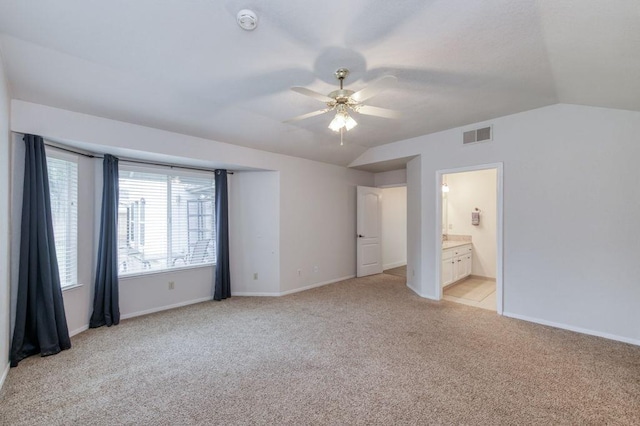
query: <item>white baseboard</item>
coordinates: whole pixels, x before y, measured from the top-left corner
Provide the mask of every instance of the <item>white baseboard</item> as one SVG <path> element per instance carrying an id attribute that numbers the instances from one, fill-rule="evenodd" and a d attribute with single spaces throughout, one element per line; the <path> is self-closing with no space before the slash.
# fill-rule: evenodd
<path id="1" fill-rule="evenodd" d="M 238 292 L 232 291 L 232 297 L 238 296 L 241 297 L 277 297 L 281 295 L 280 293 L 276 292 L 275 293 L 269 292 Z"/>
<path id="2" fill-rule="evenodd" d="M 432 301 L 438 301 L 442 300 L 435 297 L 423 294 L 420 294 L 421 297 Z"/>
<path id="3" fill-rule="evenodd" d="M 232 296 L 238 296 L 242 297 L 246 296 L 259 297 L 275 297 L 282 296 L 299 292 L 326 285 L 356 277 L 354 275 L 347 276 L 323 282 L 315 283 L 304 287 L 276 293 L 268 292 L 232 292 Z M 179 303 L 126 314 L 121 314 L 121 319 L 126 319 L 149 314 L 166 310 L 185 306 L 210 300 L 212 300 L 212 296 L 201 298 Z M 74 333 L 83 331 L 85 329 L 74 330 Z"/>
<path id="4" fill-rule="evenodd" d="M 407 262 L 406 260 L 403 261 L 395 262 L 383 265 L 383 270 L 393 269 L 394 268 L 404 266 L 408 263 Z"/>
<path id="5" fill-rule="evenodd" d="M 439 299 L 437 299 L 434 297 L 427 295 L 423 294 L 420 292 L 408 282 L 407 282 L 406 286 L 416 294 L 422 298 L 434 301 L 439 301 Z"/>
<path id="6" fill-rule="evenodd" d="M 89 324 L 85 324 L 87 325 L 83 325 L 83 326 L 69 332 L 70 337 L 72 337 L 84 331 L 88 330 L 89 326 Z"/>
<path id="7" fill-rule="evenodd" d="M 282 291 L 277 293 L 266 293 L 254 291 L 242 291 L 236 292 L 232 291 L 230 296 L 238 296 L 261 297 L 276 297 L 285 296 L 289 294 L 298 293 L 302 291 L 310 290 L 313 288 L 320 287 L 331 284 L 336 283 L 340 281 L 348 280 L 357 276 L 353 275 L 349 275 L 345 277 L 342 277 L 327 281 L 325 281 L 298 288 L 294 288 L 293 290 Z"/>
<path id="8" fill-rule="evenodd" d="M 411 290 L 418 295 L 418 296 L 423 297 L 417 289 L 415 288 L 407 281 L 406 286 Z"/>
<path id="9" fill-rule="evenodd" d="M 285 291 L 278 294 L 281 296 L 283 296 L 312 289 L 315 288 L 350 279 L 355 278 L 357 275 L 350 275 L 322 282 L 316 283 L 303 287 Z"/>
<path id="10" fill-rule="evenodd" d="M 524 315 L 516 314 L 504 311 L 503 316 L 535 323 L 584 334 L 595 336 L 640 346 L 640 340 L 625 337 L 578 327 L 537 318 L 529 317 Z"/>
<path id="11" fill-rule="evenodd" d="M 478 275 L 477 275 L 472 274 L 468 276 L 468 278 L 475 279 L 485 280 L 497 282 L 495 277 L 489 277 Z"/>
<path id="12" fill-rule="evenodd" d="M 247 296 L 252 297 L 276 297 L 283 296 L 300 292 L 323 286 L 342 281 L 349 279 L 355 278 L 355 275 L 351 275 L 343 277 L 322 282 L 316 283 L 303 287 L 285 291 L 281 292 L 232 292 L 232 296 L 239 296 L 243 297 Z"/>
<path id="13" fill-rule="evenodd" d="M 207 297 L 201 298 L 170 305 L 167 305 L 136 312 L 124 314 L 121 315 L 121 319 L 127 319 L 135 317 L 149 314 L 166 310 L 172 309 L 189 305 L 206 301 L 212 300 L 212 295 Z"/>
<path id="14" fill-rule="evenodd" d="M 8 374 L 10 367 L 10 363 L 7 363 L 0 377 L 0 388 L 1 390 L 3 386 L 6 378 Z"/>

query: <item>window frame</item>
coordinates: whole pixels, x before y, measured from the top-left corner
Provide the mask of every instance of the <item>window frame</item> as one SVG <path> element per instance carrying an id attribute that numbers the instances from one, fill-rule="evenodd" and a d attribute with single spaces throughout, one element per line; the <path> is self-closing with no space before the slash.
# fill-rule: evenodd
<path id="1" fill-rule="evenodd" d="M 60 287 L 63 292 L 69 290 L 84 286 L 80 280 L 79 275 L 79 238 L 78 234 L 79 216 L 79 177 L 80 171 L 79 156 L 75 154 L 60 151 L 54 147 L 46 146 L 45 153 L 47 160 L 47 169 L 49 166 L 49 158 L 75 164 L 76 169 L 75 184 L 75 215 L 76 223 L 75 234 L 73 239 L 74 247 L 73 253 L 75 260 L 74 264 L 75 268 L 74 272 L 75 282 L 64 285 L 62 276 L 60 276 Z M 51 182 L 48 169 L 47 170 L 49 190 L 49 196 L 51 200 Z M 56 256 L 58 260 L 60 258 L 56 247 Z M 54 240 L 57 240 L 54 230 Z M 51 211 L 52 219 L 53 222 L 53 211 Z M 69 221 L 71 217 L 67 217 L 66 220 Z M 69 233 L 69 225 L 66 233 Z M 58 268 L 60 271 L 60 266 L 58 263 Z"/>
<path id="2" fill-rule="evenodd" d="M 126 173 L 147 173 L 167 176 L 168 187 L 172 179 L 176 177 L 189 177 L 206 178 L 210 179 L 215 188 L 215 177 L 214 172 L 202 171 L 183 169 L 179 166 L 161 165 L 136 165 L 129 163 L 127 164 L 119 163 L 119 183 Z M 209 262 L 168 267 L 161 269 L 140 270 L 128 273 L 123 273 L 120 269 L 121 260 L 118 258 L 118 280 L 125 280 L 134 279 L 138 277 L 157 274 L 172 273 L 185 270 L 201 268 L 216 268 L 215 255 L 213 259 Z M 171 190 L 167 187 L 167 209 L 166 213 L 167 225 L 167 233 L 172 234 L 171 199 Z M 213 248 L 213 253 L 215 253 L 215 228 L 216 224 L 215 219 L 215 199 L 211 199 L 213 203 L 213 216 L 212 220 L 213 234 L 212 242 Z M 139 239 L 140 229 L 133 230 L 124 225 L 124 232 L 137 232 L 134 238 Z M 167 250 L 169 251 L 172 246 L 173 238 L 167 238 Z M 118 223 L 118 240 L 120 240 L 120 233 L 121 225 Z M 135 220 L 141 220 L 140 224 L 143 224 L 147 220 L 138 218 Z M 122 207 L 122 201 L 120 198 L 118 207 Z M 143 228 L 141 232 L 145 233 L 147 231 Z M 146 211 L 148 207 L 146 206 L 142 209 Z M 120 194 L 122 194 L 122 188 L 120 188 Z M 215 197 L 215 189 L 213 195 Z"/>

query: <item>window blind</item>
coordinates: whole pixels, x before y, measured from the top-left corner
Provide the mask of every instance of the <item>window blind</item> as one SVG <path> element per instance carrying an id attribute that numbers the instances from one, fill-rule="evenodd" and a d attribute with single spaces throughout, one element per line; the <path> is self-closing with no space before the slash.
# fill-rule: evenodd
<path id="1" fill-rule="evenodd" d="M 140 168 L 121 164 L 119 176 L 118 253 L 119 275 L 127 275 L 190 266 L 213 264 L 215 256 L 214 200 L 215 196 L 213 175 L 187 172 L 176 173 L 175 170 Z"/>
<path id="2" fill-rule="evenodd" d="M 77 209 L 78 187 L 78 168 L 77 159 L 62 154 L 55 153 L 47 155 L 47 163 L 52 217 L 55 245 L 61 284 L 62 288 L 78 285 L 77 272 L 77 235 L 78 213 Z"/>

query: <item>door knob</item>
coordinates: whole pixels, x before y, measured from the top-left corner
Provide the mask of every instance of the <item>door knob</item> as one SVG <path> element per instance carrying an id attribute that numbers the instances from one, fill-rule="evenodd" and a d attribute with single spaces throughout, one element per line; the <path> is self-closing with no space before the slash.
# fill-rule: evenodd
<path id="1" fill-rule="evenodd" d="M 358 234 L 359 239 L 360 238 L 364 238 L 364 235 Z"/>

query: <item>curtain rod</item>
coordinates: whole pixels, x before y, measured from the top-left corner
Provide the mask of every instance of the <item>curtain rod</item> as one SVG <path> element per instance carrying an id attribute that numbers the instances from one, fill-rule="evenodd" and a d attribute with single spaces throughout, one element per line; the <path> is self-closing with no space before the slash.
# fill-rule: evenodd
<path id="1" fill-rule="evenodd" d="M 119 161 L 130 163 L 159 166 L 173 168 L 178 168 L 190 170 L 209 172 L 214 172 L 218 169 L 208 169 L 188 166 L 180 165 L 176 165 L 165 163 L 159 163 L 155 162 L 131 159 L 124 158 L 120 159 L 119 157 Z M 102 155 L 96 154 L 87 153 L 59 146 L 60 145 L 45 142 L 45 146 L 75 154 L 83 156 L 89 158 L 98 158 L 96 159 L 104 158 Z M 234 171 L 227 171 L 227 174 L 234 174 Z"/>

